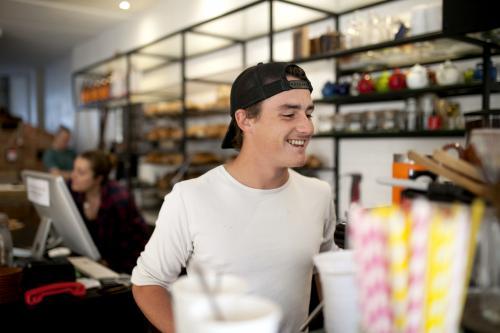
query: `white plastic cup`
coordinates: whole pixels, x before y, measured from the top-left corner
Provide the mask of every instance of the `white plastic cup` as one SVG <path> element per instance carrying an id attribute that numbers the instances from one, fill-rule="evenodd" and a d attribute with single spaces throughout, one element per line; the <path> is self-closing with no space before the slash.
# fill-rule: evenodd
<path id="1" fill-rule="evenodd" d="M 199 278 L 195 273 L 188 276 L 180 277 L 172 286 L 170 290 L 173 298 L 173 309 L 175 325 L 177 333 L 193 333 L 193 320 L 194 314 L 193 309 L 196 304 L 209 304 L 209 300 L 206 293 L 203 289 Z M 248 289 L 246 282 L 236 276 L 230 275 L 220 275 L 210 274 L 205 277 L 208 284 L 211 289 L 212 293 L 217 302 L 222 297 L 229 299 L 245 294 Z"/>
<path id="2" fill-rule="evenodd" d="M 238 297 L 219 297 L 218 302 L 223 320 L 216 320 L 213 310 L 206 302 L 197 303 L 193 308 L 193 333 L 277 333 L 282 315 L 281 310 L 278 305 L 264 298 L 250 295 L 243 295 Z"/>
<path id="3" fill-rule="evenodd" d="M 322 289 L 324 306 L 323 311 L 325 328 L 327 333 L 358 332 L 360 327 L 357 293 L 357 288 L 355 280 L 355 264 L 352 250 L 345 250 L 341 251 L 326 252 L 316 255 L 313 259 L 315 264 L 320 274 Z"/>

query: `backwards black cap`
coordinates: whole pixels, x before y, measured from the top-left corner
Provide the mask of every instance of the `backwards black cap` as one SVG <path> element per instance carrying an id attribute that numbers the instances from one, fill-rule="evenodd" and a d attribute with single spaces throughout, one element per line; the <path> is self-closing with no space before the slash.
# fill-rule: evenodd
<path id="1" fill-rule="evenodd" d="M 244 109 L 279 93 L 293 89 L 308 89 L 311 93 L 313 89 L 311 84 L 302 68 L 294 64 L 283 62 L 274 62 L 265 64 L 260 63 L 245 70 L 236 78 L 232 85 L 230 97 L 230 109 L 231 121 L 228 129 L 221 146 L 224 149 L 229 148 L 233 148 L 233 139 L 236 134 L 236 129 L 235 112 L 239 109 Z M 287 75 L 296 77 L 299 80 L 288 80 Z"/>

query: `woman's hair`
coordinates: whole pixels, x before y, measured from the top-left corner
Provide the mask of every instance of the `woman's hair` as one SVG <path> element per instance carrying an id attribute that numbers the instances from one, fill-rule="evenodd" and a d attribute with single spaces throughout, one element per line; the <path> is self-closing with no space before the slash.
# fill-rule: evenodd
<path id="1" fill-rule="evenodd" d="M 112 168 L 112 165 L 110 157 L 106 152 L 99 150 L 90 150 L 92 151 L 87 151 L 80 154 L 79 157 L 83 158 L 89 161 L 92 170 L 95 178 L 102 176 L 102 185 L 108 181 L 109 174 Z"/>

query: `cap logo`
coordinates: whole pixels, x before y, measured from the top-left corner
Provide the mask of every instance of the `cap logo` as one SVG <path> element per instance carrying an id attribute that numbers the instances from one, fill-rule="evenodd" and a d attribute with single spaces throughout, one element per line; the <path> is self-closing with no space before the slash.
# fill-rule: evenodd
<path id="1" fill-rule="evenodd" d="M 310 84 L 307 82 L 303 80 L 290 80 L 292 81 L 288 81 L 289 85 L 292 89 L 310 89 Z"/>

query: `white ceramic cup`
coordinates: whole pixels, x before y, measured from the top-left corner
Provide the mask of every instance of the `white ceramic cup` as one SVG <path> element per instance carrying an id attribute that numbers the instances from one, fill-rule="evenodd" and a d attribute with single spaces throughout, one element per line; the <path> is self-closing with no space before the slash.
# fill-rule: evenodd
<path id="1" fill-rule="evenodd" d="M 322 287 L 324 306 L 323 312 L 326 332 L 331 333 L 358 332 L 360 327 L 357 293 L 357 287 L 355 281 L 355 264 L 352 250 L 345 250 L 320 253 L 313 258 L 315 264 L 319 271 Z"/>
<path id="2" fill-rule="evenodd" d="M 177 333 L 193 333 L 193 318 L 194 314 L 193 309 L 195 304 L 204 304 L 209 305 L 209 299 L 206 293 L 203 289 L 199 278 L 195 273 L 190 275 L 181 277 L 173 284 L 170 290 L 173 298 L 173 309 L 175 325 Z M 222 297 L 229 299 L 245 294 L 248 289 L 246 282 L 236 276 L 230 275 L 220 275 L 210 274 L 205 277 L 216 301 Z"/>
<path id="3" fill-rule="evenodd" d="M 281 310 L 278 305 L 264 298 L 248 295 L 243 295 L 235 297 L 227 297 L 223 296 L 218 299 L 218 305 L 219 305 L 223 320 L 216 320 L 212 308 L 205 302 L 199 302 L 193 306 L 193 320 L 192 333 L 277 333 L 282 315 Z"/>

